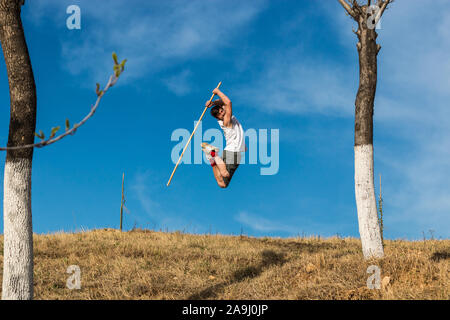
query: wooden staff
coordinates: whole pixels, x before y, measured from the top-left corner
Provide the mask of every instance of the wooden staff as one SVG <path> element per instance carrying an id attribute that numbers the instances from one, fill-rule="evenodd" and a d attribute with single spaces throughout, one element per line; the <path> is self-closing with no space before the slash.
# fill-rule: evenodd
<path id="1" fill-rule="evenodd" d="M 167 186 L 169 186 L 173 177 L 174 174 L 184 154 L 184 153 L 188 146 L 197 128 L 205 113 L 208 108 L 209 105 L 212 101 L 215 95 L 214 92 L 210 99 L 208 104 L 203 111 L 203 112 L 194 129 L 184 149 L 178 160 L 172 173 L 167 184 Z M 219 82 L 217 89 L 221 86 L 222 82 Z"/>
<path id="2" fill-rule="evenodd" d="M 120 217 L 120 231 L 122 231 L 123 214 L 124 198 L 124 174 L 123 172 L 122 187 L 122 196 L 121 200 Z"/>

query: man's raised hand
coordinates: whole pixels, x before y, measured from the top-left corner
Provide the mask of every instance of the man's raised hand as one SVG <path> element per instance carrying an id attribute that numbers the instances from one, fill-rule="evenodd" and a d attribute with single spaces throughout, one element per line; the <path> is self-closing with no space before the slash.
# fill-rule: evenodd
<path id="1" fill-rule="evenodd" d="M 207 108 L 209 108 L 214 105 L 213 101 L 208 101 L 210 100 L 206 101 L 205 106 Z"/>

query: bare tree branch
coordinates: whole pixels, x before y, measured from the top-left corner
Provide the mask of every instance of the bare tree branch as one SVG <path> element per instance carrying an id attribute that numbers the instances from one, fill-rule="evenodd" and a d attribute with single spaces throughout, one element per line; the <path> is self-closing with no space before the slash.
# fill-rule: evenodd
<path id="1" fill-rule="evenodd" d="M 394 1 L 392 0 L 379 0 L 377 4 L 378 5 L 380 9 L 377 14 L 375 18 L 376 25 L 381 18 L 388 4 L 392 3 Z"/>
<path id="2" fill-rule="evenodd" d="M 22 149 L 35 147 L 40 148 L 54 143 L 60 140 L 69 135 L 74 135 L 77 129 L 85 123 L 88 119 L 92 117 L 97 109 L 102 98 L 105 93 L 111 87 L 115 85 L 120 75 L 124 69 L 125 60 L 119 65 L 117 61 L 117 57 L 113 53 L 113 57 L 115 61 L 115 74 L 110 76 L 108 83 L 102 91 L 99 91 L 97 86 L 97 93 L 98 97 L 95 104 L 91 107 L 91 111 L 78 123 L 77 123 L 70 129 L 66 128 L 66 132 L 56 137 L 51 136 L 46 140 L 44 140 L 38 143 L 18 146 L 8 147 L 0 147 L 0 151 L 4 151 Z"/>
<path id="3" fill-rule="evenodd" d="M 356 15 L 352 8 L 351 8 L 349 3 L 348 3 L 344 0 L 338 0 L 339 2 L 344 8 L 348 13 L 351 16 L 355 19 L 356 17 Z"/>
<path id="4" fill-rule="evenodd" d="M 382 2 L 380 8 L 380 9 L 379 13 L 380 19 L 383 14 L 388 4 L 392 3 L 394 1 L 392 0 L 386 0 Z"/>

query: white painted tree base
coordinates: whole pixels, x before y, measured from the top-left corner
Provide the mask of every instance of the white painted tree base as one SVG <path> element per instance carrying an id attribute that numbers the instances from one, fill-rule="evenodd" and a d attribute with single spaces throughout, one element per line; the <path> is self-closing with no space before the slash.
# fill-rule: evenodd
<path id="1" fill-rule="evenodd" d="M 359 231 L 361 239 L 363 254 L 366 259 L 373 258 L 380 258 L 384 256 L 384 252 L 381 237 L 380 228 L 378 222 L 378 218 L 374 186 L 373 145 L 354 146 L 355 154 L 355 192 L 359 227 Z"/>
<path id="2" fill-rule="evenodd" d="M 3 272 L 2 299 L 7 300 L 28 300 L 33 298 L 33 250 L 32 227 L 31 204 L 31 170 L 32 162 L 28 159 L 19 159 L 14 161 L 6 161 L 4 175 L 4 251 Z"/>

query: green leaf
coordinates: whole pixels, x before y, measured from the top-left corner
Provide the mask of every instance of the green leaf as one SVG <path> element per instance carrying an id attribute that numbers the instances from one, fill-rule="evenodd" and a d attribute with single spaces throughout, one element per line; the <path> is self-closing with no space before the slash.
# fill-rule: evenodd
<path id="1" fill-rule="evenodd" d="M 50 137 L 49 137 L 50 139 L 54 137 L 56 133 L 60 128 L 60 126 L 56 126 L 58 127 L 53 127 L 51 131 Z"/>
<path id="2" fill-rule="evenodd" d="M 121 65 L 115 65 L 113 69 L 114 69 L 115 76 L 118 77 L 119 77 L 120 73 L 121 73 L 120 66 Z"/>
<path id="3" fill-rule="evenodd" d="M 65 124 L 65 128 L 67 132 L 70 128 L 70 123 L 68 119 L 66 119 Z"/>
<path id="4" fill-rule="evenodd" d="M 121 69 L 123 72 L 125 65 L 125 64 L 127 61 L 127 59 L 125 59 L 121 62 L 120 67 L 121 65 Z"/>
<path id="5" fill-rule="evenodd" d="M 114 65 L 113 67 L 114 73 L 116 77 L 119 77 L 122 72 L 123 72 L 125 67 L 125 63 L 127 62 L 127 59 L 124 59 L 119 65 L 117 55 L 114 51 L 112 55 L 114 60 Z"/>
<path id="6" fill-rule="evenodd" d="M 114 51 L 112 55 L 115 65 L 116 64 L 117 65 L 118 64 L 118 60 L 117 55 Z"/>
<path id="7" fill-rule="evenodd" d="M 39 138 L 43 140 L 45 139 L 45 136 L 43 132 L 41 131 L 43 130 L 39 130 L 39 134 L 40 134 Z"/>
<path id="8" fill-rule="evenodd" d="M 100 84 L 97 83 L 96 86 L 96 92 L 97 96 L 99 96 L 103 94 L 103 90 L 99 90 L 100 88 Z"/>

